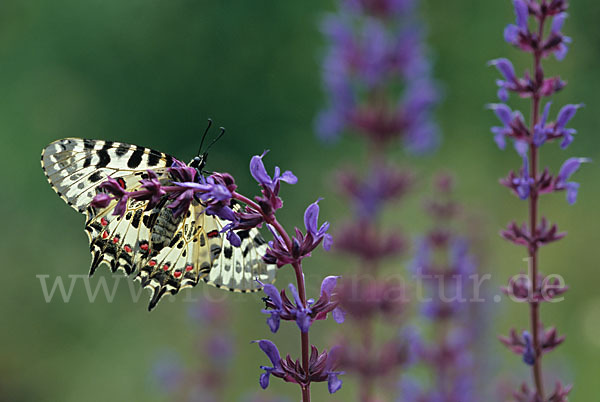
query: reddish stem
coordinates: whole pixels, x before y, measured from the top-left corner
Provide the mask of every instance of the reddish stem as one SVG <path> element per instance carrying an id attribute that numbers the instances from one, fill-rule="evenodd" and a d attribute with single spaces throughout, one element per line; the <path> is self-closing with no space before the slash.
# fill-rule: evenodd
<path id="1" fill-rule="evenodd" d="M 281 224 L 277 220 L 275 216 L 265 214 L 257 203 L 250 199 L 236 192 L 233 192 L 233 198 L 238 200 L 244 203 L 262 215 L 266 223 L 270 224 L 282 238 L 286 245 L 289 251 L 292 249 L 292 240 Z M 301 343 L 302 365 L 307 377 L 307 383 L 305 386 L 301 385 L 302 393 L 302 402 L 310 402 L 311 397 L 310 393 L 309 370 L 310 345 L 308 332 L 301 332 Z M 301 264 L 298 260 L 292 264 L 295 272 L 299 296 L 302 303 L 305 308 L 307 307 L 306 290 L 304 277 Z"/>
<path id="2" fill-rule="evenodd" d="M 539 308 L 539 303 L 536 301 L 530 301 L 530 313 L 531 329 L 533 340 L 533 347 L 535 351 L 535 358 L 533 368 L 533 376 L 537 393 L 541 400 L 545 400 L 544 392 L 541 360 L 542 356 L 542 351 L 539 340 L 540 317 Z M 538 84 L 543 81 L 541 65 L 541 51 L 537 49 L 534 53 L 534 68 L 533 75 L 535 84 L 535 88 L 532 98 L 531 133 L 533 134 L 539 119 L 539 106 L 541 97 Z M 529 200 L 529 211 L 530 229 L 533 239 L 537 235 L 538 209 L 538 192 L 535 184 Z M 534 294 L 538 291 L 537 286 L 538 264 L 538 248 L 535 244 L 529 247 L 529 254 L 531 267 L 530 278 L 532 285 L 532 289 Z M 536 184 L 537 179 L 538 161 L 538 150 L 534 143 L 530 143 L 530 176 Z M 539 22 L 538 38 L 540 44 L 542 41 L 545 16 L 542 16 Z"/>

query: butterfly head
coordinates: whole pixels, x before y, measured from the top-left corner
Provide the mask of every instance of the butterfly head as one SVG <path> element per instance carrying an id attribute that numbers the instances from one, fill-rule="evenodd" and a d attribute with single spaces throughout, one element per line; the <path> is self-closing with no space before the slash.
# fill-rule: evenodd
<path id="1" fill-rule="evenodd" d="M 224 135 L 225 131 L 223 127 L 220 128 L 221 132 L 208 146 L 204 152 L 202 152 L 204 141 L 210 128 L 212 124 L 212 120 L 208 118 L 208 124 L 202 137 L 199 150 L 197 156 L 193 158 L 191 162 L 188 165 L 191 167 L 196 168 L 199 173 L 201 174 L 206 164 L 208 154 L 208 150 Z"/>
<path id="2" fill-rule="evenodd" d="M 191 167 L 195 168 L 199 171 L 202 172 L 206 164 L 207 160 L 208 152 L 205 152 L 193 158 L 188 165 Z"/>

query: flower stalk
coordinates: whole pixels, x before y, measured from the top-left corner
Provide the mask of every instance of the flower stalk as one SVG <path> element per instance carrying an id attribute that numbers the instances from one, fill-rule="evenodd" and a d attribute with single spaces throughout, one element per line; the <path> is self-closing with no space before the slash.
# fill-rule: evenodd
<path id="1" fill-rule="evenodd" d="M 553 394 L 549 396 L 544 386 L 543 355 L 558 346 L 565 338 L 556 336 L 555 328 L 545 329 L 540 319 L 541 303 L 552 299 L 566 291 L 566 286 L 559 286 L 553 293 L 546 292 L 551 285 L 539 270 L 539 251 L 541 247 L 564 237 L 565 233 L 559 233 L 556 225 L 549 225 L 546 217 L 540 217 L 539 204 L 540 195 L 556 192 L 565 191 L 569 205 L 576 201 L 579 184 L 566 181 L 588 159 L 582 158 L 569 158 L 562 166 L 558 174 L 552 175 L 549 168 L 539 169 L 540 149 L 544 144 L 561 139 L 560 147 L 565 150 L 574 139 L 575 130 L 565 127 L 581 105 L 567 105 L 562 108 L 554 122 L 547 122 L 552 102 L 547 102 L 541 114 L 542 99 L 551 96 L 566 85 L 558 76 L 546 78 L 542 60 L 553 54 L 560 61 L 566 56 L 571 39 L 562 33 L 568 5 L 566 0 L 513 0 L 517 23 L 508 25 L 504 32 L 505 40 L 523 51 L 531 54 L 533 59 L 533 71 L 518 78 L 511 61 L 504 59 L 493 60 L 489 63 L 496 67 L 504 79 L 498 81 L 498 98 L 506 103 L 510 92 L 517 93 L 520 97 L 532 99 L 529 126 L 520 112 L 511 110 L 505 103 L 490 105 L 504 126 L 491 128 L 498 146 L 504 149 L 507 138 L 512 139 L 516 150 L 524 162 L 519 174 L 512 172 L 500 182 L 514 192 L 519 198 L 528 202 L 528 222 L 520 226 L 513 222 L 501 234 L 507 240 L 527 248 L 529 267 L 527 283 L 511 279 L 505 292 L 512 295 L 514 291 L 528 296 L 520 299 L 529 303 L 530 329 L 520 336 L 512 329 L 510 337 L 501 337 L 501 341 L 514 352 L 521 354 L 524 362 L 532 367 L 533 391 L 525 383 L 514 395 L 519 401 L 534 402 L 565 402 L 571 387 L 558 383 Z M 550 30 L 544 29 L 551 22 Z"/>

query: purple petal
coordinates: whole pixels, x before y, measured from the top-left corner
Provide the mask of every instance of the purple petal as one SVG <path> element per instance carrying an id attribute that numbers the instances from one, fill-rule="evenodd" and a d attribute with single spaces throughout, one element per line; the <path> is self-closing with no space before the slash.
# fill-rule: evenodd
<path id="1" fill-rule="evenodd" d="M 309 313 L 309 311 L 305 309 L 301 309 L 296 312 L 296 322 L 302 333 L 308 333 L 310 328 L 311 322 L 311 318 L 308 313 Z"/>
<path id="2" fill-rule="evenodd" d="M 335 367 L 341 357 L 342 352 L 343 354 L 343 349 L 340 345 L 336 345 L 332 347 L 331 348 L 327 354 L 327 359 L 325 369 L 327 371 L 332 371 Z"/>
<path id="3" fill-rule="evenodd" d="M 113 212 L 113 215 L 118 216 L 116 215 L 123 217 L 127 209 L 128 196 L 124 195 L 118 202 Z"/>
<path id="4" fill-rule="evenodd" d="M 488 64 L 496 67 L 506 80 L 513 83 L 516 79 L 514 68 L 512 64 L 508 59 L 504 58 L 497 59 L 491 60 Z"/>
<path id="5" fill-rule="evenodd" d="M 496 115 L 505 126 L 509 127 L 512 120 L 512 110 L 505 104 L 500 103 L 502 104 L 492 104 L 488 105 L 488 108 L 492 109 Z"/>
<path id="6" fill-rule="evenodd" d="M 241 239 L 238 234 L 233 231 L 234 230 L 229 230 L 226 235 L 227 240 L 234 246 L 236 247 L 240 247 L 241 245 Z"/>
<path id="7" fill-rule="evenodd" d="M 265 284 L 263 290 L 263 291 L 278 308 L 282 308 L 282 301 L 279 290 L 273 285 L 271 284 Z"/>
<path id="8" fill-rule="evenodd" d="M 535 352 L 532 345 L 532 338 L 529 332 L 527 331 L 523 331 L 523 338 L 525 342 L 525 349 L 523 353 L 523 360 L 526 364 L 531 365 L 535 364 L 536 355 L 535 357 Z"/>
<path id="9" fill-rule="evenodd" d="M 519 27 L 513 24 L 510 24 L 505 28 L 504 33 L 504 40 L 510 44 L 514 44 L 518 43 L 519 35 L 519 31 L 520 33 Z"/>
<path id="10" fill-rule="evenodd" d="M 529 146 L 527 142 L 523 140 L 515 140 L 514 143 L 514 147 L 519 156 L 524 157 L 526 156 L 529 148 Z"/>
<path id="11" fill-rule="evenodd" d="M 545 126 L 547 121 L 550 109 L 552 102 L 550 101 L 546 103 L 542 116 L 542 117 L 539 123 L 542 127 Z"/>
<path id="12" fill-rule="evenodd" d="M 336 373 L 330 373 L 328 376 L 328 390 L 330 394 L 332 394 L 338 391 L 342 386 L 342 382 L 343 381 L 338 378 Z"/>
<path id="13" fill-rule="evenodd" d="M 232 198 L 232 195 L 230 191 L 225 186 L 218 184 L 219 185 L 214 185 L 211 190 L 210 195 L 216 200 L 220 201 L 224 201 L 228 200 Z"/>
<path id="14" fill-rule="evenodd" d="M 570 182 L 565 184 L 566 192 L 566 196 L 567 202 L 571 205 L 575 204 L 576 200 L 577 200 L 578 190 L 580 186 L 580 184 L 575 182 Z"/>
<path id="15" fill-rule="evenodd" d="M 493 127 L 491 131 L 494 133 L 494 140 L 499 148 L 499 149 L 504 150 L 506 146 L 505 131 L 503 128 L 499 127 Z"/>
<path id="16" fill-rule="evenodd" d="M 272 179 L 268 174 L 263 163 L 262 159 L 266 154 L 269 150 L 265 150 L 261 156 L 256 155 L 251 158 L 250 167 L 250 172 L 253 177 L 259 184 L 264 185 L 268 185 L 272 184 Z"/>
<path id="17" fill-rule="evenodd" d="M 214 215 L 224 220 L 232 222 L 237 222 L 238 220 L 236 215 L 234 211 L 229 207 L 225 207 L 218 205 L 212 205 L 207 207 L 205 211 L 208 215 Z"/>
<path id="18" fill-rule="evenodd" d="M 94 208 L 105 208 L 109 205 L 112 200 L 112 197 L 105 193 L 99 193 L 94 196 L 94 197 L 90 205 Z"/>
<path id="19" fill-rule="evenodd" d="M 294 298 L 296 304 L 298 308 L 302 308 L 304 307 L 302 302 L 297 291 L 297 290 L 294 285 L 290 283 L 288 286 Z"/>
<path id="20" fill-rule="evenodd" d="M 563 12 L 558 14 L 553 18 L 553 20 L 551 30 L 552 33 L 556 34 L 560 33 L 561 30 L 566 19 L 568 15 L 567 13 Z"/>
<path id="21" fill-rule="evenodd" d="M 269 340 L 263 339 L 264 340 L 253 341 L 253 343 L 258 343 L 261 349 L 268 357 L 273 365 L 274 368 L 279 368 L 281 359 L 278 349 L 274 343 Z"/>
<path id="22" fill-rule="evenodd" d="M 296 176 L 290 171 L 288 171 L 290 170 L 286 171 L 280 176 L 280 180 L 289 184 L 296 184 L 298 180 Z"/>
<path id="23" fill-rule="evenodd" d="M 507 102 L 509 98 L 509 95 L 507 89 L 504 87 L 500 87 L 497 92 L 497 96 L 500 101 L 503 102 Z"/>
<path id="24" fill-rule="evenodd" d="M 269 313 L 271 314 L 269 318 L 267 318 L 267 323 L 272 333 L 276 333 L 278 330 L 280 326 L 280 317 L 279 312 L 275 311 L 273 311 L 265 310 L 265 313 Z"/>
<path id="25" fill-rule="evenodd" d="M 563 140 L 560 145 L 561 149 L 565 149 L 572 143 L 574 139 L 573 134 L 575 134 L 577 130 L 571 129 L 569 130 L 564 130 L 563 135 Z"/>
<path id="26" fill-rule="evenodd" d="M 337 283 L 339 276 L 328 276 L 322 281 L 321 290 L 321 295 L 326 294 L 329 299 L 331 295 L 331 294 Z"/>
<path id="27" fill-rule="evenodd" d="M 331 249 L 333 242 L 333 237 L 329 234 L 325 234 L 323 238 L 323 248 L 327 251 L 329 251 Z"/>
<path id="28" fill-rule="evenodd" d="M 110 193 L 119 198 L 123 196 L 126 192 L 120 185 L 116 180 L 109 176 L 108 176 L 105 181 L 98 186 L 98 188 L 102 189 Z"/>
<path id="29" fill-rule="evenodd" d="M 346 314 L 344 310 L 339 307 L 337 307 L 332 311 L 332 315 L 335 322 L 339 324 L 343 323 L 345 320 L 345 316 Z"/>
<path id="30" fill-rule="evenodd" d="M 561 168 L 557 177 L 560 183 L 565 183 L 570 177 L 573 174 L 579 169 L 582 163 L 587 163 L 592 161 L 587 158 L 570 158 L 564 162 Z"/>
<path id="31" fill-rule="evenodd" d="M 563 107 L 560 111 L 557 118 L 556 123 L 556 129 L 564 129 L 566 125 L 574 116 L 579 108 L 583 107 L 583 104 L 568 104 Z"/>
<path id="32" fill-rule="evenodd" d="M 516 17 L 517 26 L 523 30 L 528 30 L 528 19 L 529 15 L 528 6 L 523 0 L 514 0 L 514 6 Z"/>
<path id="33" fill-rule="evenodd" d="M 304 217 L 304 221 L 307 232 L 313 234 L 311 235 L 316 235 L 318 231 L 317 227 L 318 223 L 319 209 L 318 202 L 322 199 L 318 199 L 318 200 L 308 206 L 305 212 Z"/>
<path id="34" fill-rule="evenodd" d="M 260 385 L 262 389 L 266 389 L 269 386 L 270 372 L 267 371 L 267 372 L 261 374 L 259 381 Z"/>
<path id="35" fill-rule="evenodd" d="M 325 221 L 321 226 L 317 232 L 317 236 L 322 236 L 328 231 L 330 227 L 330 223 L 327 221 Z"/>
<path id="36" fill-rule="evenodd" d="M 559 44 L 557 48 L 554 52 L 554 55 L 557 60 L 560 61 L 564 60 L 568 52 L 569 48 L 566 44 L 566 43 L 570 43 L 570 38 L 564 37 L 563 38 L 563 43 Z"/>

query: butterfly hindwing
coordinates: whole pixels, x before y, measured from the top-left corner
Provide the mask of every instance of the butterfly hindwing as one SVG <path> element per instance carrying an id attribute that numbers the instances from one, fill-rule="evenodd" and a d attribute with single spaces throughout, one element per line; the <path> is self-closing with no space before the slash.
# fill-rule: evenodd
<path id="1" fill-rule="evenodd" d="M 236 292 L 254 292 L 262 289 L 262 287 L 256 279 L 263 283 L 273 283 L 277 269 L 275 265 L 271 264 L 267 264 L 262 260 L 267 248 L 267 244 L 258 230 L 255 228 L 248 230 L 241 230 L 236 233 L 241 239 L 241 243 L 240 247 L 235 247 L 226 239 L 223 240 L 224 245 L 222 251 L 214 263 L 209 275 L 203 278 L 206 282 L 214 286 Z M 219 222 L 220 227 L 223 222 Z"/>

